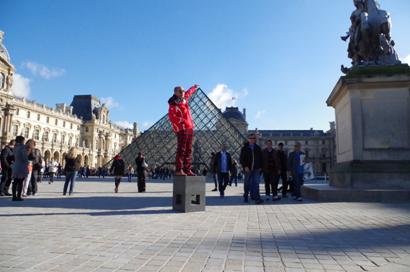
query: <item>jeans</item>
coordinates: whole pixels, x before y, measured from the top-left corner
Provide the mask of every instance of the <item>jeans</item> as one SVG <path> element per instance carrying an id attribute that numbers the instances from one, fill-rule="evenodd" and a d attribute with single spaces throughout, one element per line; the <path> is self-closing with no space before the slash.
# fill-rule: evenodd
<path id="1" fill-rule="evenodd" d="M 63 194 L 65 195 L 67 193 L 68 185 L 70 184 L 69 194 L 71 194 L 73 193 L 75 180 L 76 175 L 76 171 L 66 171 L 66 175 L 65 180 Z"/>
<path id="2" fill-rule="evenodd" d="M 14 180 L 12 184 L 12 187 L 13 199 L 21 199 L 22 192 L 23 188 L 23 184 L 24 178 L 14 178 Z"/>
<path id="3" fill-rule="evenodd" d="M 237 174 L 233 174 L 230 179 L 230 180 L 229 184 L 232 185 L 233 180 L 235 184 L 236 187 L 237 185 L 238 179 L 238 175 Z"/>
<path id="4" fill-rule="evenodd" d="M 301 197 L 301 188 L 304 183 L 304 175 L 302 174 L 295 174 L 293 178 L 294 192 L 293 192 L 295 197 Z"/>
<path id="5" fill-rule="evenodd" d="M 260 177 L 260 171 L 258 170 L 253 170 L 246 173 L 245 172 L 244 189 L 244 198 L 247 199 L 250 192 L 251 199 L 255 200 L 260 199 L 259 187 Z"/>
<path id="6" fill-rule="evenodd" d="M 278 180 L 277 175 L 271 172 L 266 172 L 262 175 L 264 175 L 265 188 L 265 192 L 266 196 L 270 196 L 272 191 L 272 197 L 278 196 L 277 195 Z"/>
<path id="7" fill-rule="evenodd" d="M 229 182 L 229 173 L 218 173 L 218 188 L 221 196 L 224 196 L 224 192 Z"/>
<path id="8" fill-rule="evenodd" d="M 283 180 L 282 181 L 282 196 L 286 196 L 287 192 L 291 191 L 293 189 L 291 183 L 288 179 L 287 172 L 286 170 L 281 170 L 280 176 L 279 174 L 277 177 L 278 183 L 279 185 L 279 179 Z M 291 187 L 290 189 L 288 188 Z"/>
<path id="9" fill-rule="evenodd" d="M 12 169 L 10 168 L 3 168 L 2 171 L 2 175 L 0 185 L 0 193 L 7 194 L 5 193 L 9 193 L 9 188 L 11 184 L 12 180 Z"/>
<path id="10" fill-rule="evenodd" d="M 33 170 L 32 172 L 31 181 L 31 185 L 29 186 L 29 190 L 30 194 L 34 195 L 36 194 L 38 190 L 37 181 L 39 180 L 40 174 L 40 170 Z"/>

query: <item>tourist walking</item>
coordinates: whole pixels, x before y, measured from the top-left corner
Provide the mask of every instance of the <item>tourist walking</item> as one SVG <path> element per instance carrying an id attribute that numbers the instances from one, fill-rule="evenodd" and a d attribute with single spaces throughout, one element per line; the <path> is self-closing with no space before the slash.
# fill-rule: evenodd
<path id="1" fill-rule="evenodd" d="M 31 139 L 29 139 L 26 143 L 26 148 L 32 152 L 29 152 L 28 157 L 29 164 L 28 165 L 28 174 L 26 178 L 24 179 L 23 183 L 23 187 L 22 196 L 25 197 L 27 196 L 27 192 L 29 187 L 31 184 L 31 179 L 32 175 L 33 165 L 34 158 L 33 153 L 35 146 L 35 141 Z"/>
<path id="2" fill-rule="evenodd" d="M 80 161 L 80 160 L 77 156 L 77 152 L 75 147 L 71 147 L 68 152 L 68 153 L 65 157 L 65 165 L 64 169 L 65 175 L 65 181 L 63 189 L 63 195 L 66 195 L 69 185 L 69 195 L 73 194 L 74 190 L 75 181 L 78 170 L 79 172 L 81 162 Z"/>
<path id="3" fill-rule="evenodd" d="M 298 141 L 294 147 L 294 151 L 289 154 L 288 163 L 288 168 L 293 179 L 294 199 L 299 201 L 303 201 L 301 194 L 301 186 L 303 185 L 304 181 L 304 173 L 305 155 L 306 154 L 301 151 L 301 145 Z"/>
<path id="4" fill-rule="evenodd" d="M 174 87 L 174 95 L 168 100 L 169 108 L 168 115 L 173 129 L 177 136 L 176 170 L 175 175 L 184 176 L 195 176 L 195 173 L 191 170 L 192 152 L 192 148 L 194 133 L 194 123 L 191 115 L 188 101 L 191 95 L 193 95 L 198 89 L 198 85 L 194 85 L 185 92 L 181 86 Z"/>
<path id="5" fill-rule="evenodd" d="M 224 197 L 225 193 L 225 190 L 229 183 L 229 174 L 232 168 L 232 160 L 231 155 L 227 152 L 227 148 L 225 144 L 222 144 L 221 149 L 215 156 L 214 164 L 213 168 L 215 173 L 217 173 L 218 181 L 218 187 L 220 195 L 220 197 Z"/>
<path id="6" fill-rule="evenodd" d="M 214 182 L 214 189 L 211 191 L 217 191 L 218 189 L 217 177 L 217 173 L 214 171 L 215 155 L 217 155 L 213 152 L 211 152 L 210 166 L 211 172 L 212 177 Z"/>
<path id="7" fill-rule="evenodd" d="M 127 170 L 128 182 L 132 182 L 132 177 L 134 173 L 134 169 L 131 164 L 129 164 Z"/>
<path id="8" fill-rule="evenodd" d="M 118 193 L 119 186 L 123 175 L 124 175 L 125 171 L 125 164 L 123 160 L 120 155 L 116 155 L 110 169 L 111 174 L 114 175 L 115 179 L 115 193 Z"/>
<path id="9" fill-rule="evenodd" d="M 263 157 L 262 158 L 262 168 L 265 185 L 266 200 L 269 200 L 272 194 L 272 200 L 275 201 L 281 199 L 278 195 L 278 183 L 279 165 L 279 161 L 277 153 L 275 149 L 273 149 L 273 145 L 271 140 L 266 140 L 266 146 L 262 152 Z"/>
<path id="10" fill-rule="evenodd" d="M 27 195 L 33 195 L 33 196 L 37 193 L 38 189 L 37 183 L 41 181 L 41 171 L 43 162 L 41 152 L 38 148 L 34 148 L 31 154 L 32 166 L 32 171 L 30 185 L 27 192 Z"/>
<path id="11" fill-rule="evenodd" d="M 287 170 L 288 164 L 287 159 L 287 155 L 284 150 L 284 145 L 282 142 L 278 144 L 277 149 L 277 155 L 279 162 L 279 175 L 277 176 L 278 182 L 279 185 L 279 179 L 281 179 L 282 185 L 282 198 L 287 198 L 287 192 L 292 192 L 292 186 L 290 180 L 288 179 Z"/>
<path id="12" fill-rule="evenodd" d="M 13 151 L 15 143 L 15 140 L 11 140 L 8 145 L 7 145 L 2 149 L 1 154 L 1 163 L 2 173 L 0 185 L 0 196 L 12 196 L 9 192 L 9 188 L 11 184 L 12 180 L 12 165 L 14 161 L 14 155 Z"/>
<path id="13" fill-rule="evenodd" d="M 12 177 L 13 175 L 12 194 L 13 194 L 12 201 L 23 201 L 22 197 L 23 183 L 24 180 L 27 176 L 29 172 L 29 163 L 28 156 L 31 151 L 24 143 L 25 139 L 23 136 L 17 136 L 15 141 L 14 156 L 15 160 L 12 166 Z"/>
<path id="14" fill-rule="evenodd" d="M 55 177 L 58 170 L 58 163 L 56 161 L 52 160 L 49 163 L 49 179 L 50 177 L 49 184 L 50 184 L 54 182 L 54 177 Z"/>
<path id="15" fill-rule="evenodd" d="M 232 164 L 231 175 L 229 183 L 230 186 L 232 186 L 232 182 L 234 181 L 235 185 L 235 187 L 237 187 L 238 179 L 238 164 L 236 160 L 234 160 Z"/>
<path id="16" fill-rule="evenodd" d="M 251 200 L 255 200 L 256 205 L 264 203 L 260 196 L 259 190 L 260 174 L 262 166 L 262 151 L 260 147 L 256 143 L 256 134 L 253 133 L 248 136 L 248 142 L 242 147 L 240 155 L 240 163 L 242 167 L 245 174 L 244 187 L 244 202 L 248 203 L 248 198 L 250 193 Z"/>
<path id="17" fill-rule="evenodd" d="M 147 167 L 148 169 L 148 165 L 145 161 L 145 158 L 141 152 L 139 152 L 137 157 L 135 160 L 136 165 L 137 169 L 137 175 L 138 177 L 137 182 L 138 192 L 145 192 L 146 190 L 146 185 L 145 178 L 146 180 L 145 174 Z"/>

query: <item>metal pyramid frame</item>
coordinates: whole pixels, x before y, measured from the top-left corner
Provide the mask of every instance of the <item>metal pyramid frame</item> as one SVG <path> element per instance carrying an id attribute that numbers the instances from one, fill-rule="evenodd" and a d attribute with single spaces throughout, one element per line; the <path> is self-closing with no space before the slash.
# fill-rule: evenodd
<path id="1" fill-rule="evenodd" d="M 197 169 L 209 168 L 211 153 L 219 151 L 222 143 L 226 143 L 228 151 L 234 159 L 238 160 L 241 148 L 246 140 L 244 136 L 229 120 L 224 117 L 222 113 L 200 88 L 190 97 L 189 102 L 191 113 L 195 126 L 194 130 L 193 157 L 193 167 Z M 150 168 L 157 166 L 159 167 L 175 165 L 177 138 L 173 131 L 167 114 L 126 147 L 119 153 L 127 165 L 134 165 L 138 152 L 142 152 Z"/>

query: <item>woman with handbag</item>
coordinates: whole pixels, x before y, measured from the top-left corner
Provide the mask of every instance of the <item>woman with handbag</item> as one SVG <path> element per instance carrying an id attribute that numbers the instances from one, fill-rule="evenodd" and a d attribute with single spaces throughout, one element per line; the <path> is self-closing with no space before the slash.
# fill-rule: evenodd
<path id="1" fill-rule="evenodd" d="M 75 147 L 71 147 L 68 153 L 65 158 L 65 165 L 64 169 L 65 175 L 65 181 L 63 191 L 63 195 L 66 195 L 69 184 L 70 186 L 69 191 L 69 195 L 73 194 L 75 180 L 77 173 L 80 168 L 80 161 L 78 157 L 77 156 L 76 148 Z"/>
<path id="2" fill-rule="evenodd" d="M 115 177 L 115 193 L 118 193 L 119 186 L 121 181 L 121 179 L 125 172 L 125 164 L 123 160 L 120 155 L 116 155 L 110 169 L 110 171 Z"/>
<path id="3" fill-rule="evenodd" d="M 137 182 L 138 188 L 138 192 L 145 192 L 146 190 L 145 175 L 145 171 L 148 167 L 148 165 L 145 160 L 145 157 L 141 154 L 143 153 L 139 152 L 137 157 L 135 160 L 136 166 L 137 166 L 138 184 Z"/>

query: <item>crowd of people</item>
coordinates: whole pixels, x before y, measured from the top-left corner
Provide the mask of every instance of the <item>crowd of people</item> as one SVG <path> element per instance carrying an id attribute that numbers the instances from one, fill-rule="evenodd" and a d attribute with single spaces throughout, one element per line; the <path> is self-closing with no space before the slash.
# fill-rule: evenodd
<path id="1" fill-rule="evenodd" d="M 215 187 L 212 191 L 219 191 L 221 197 L 224 197 L 226 188 L 234 183 L 237 187 L 237 182 L 243 172 L 244 180 L 244 202 L 249 203 L 249 198 L 257 204 L 262 204 L 264 201 L 261 196 L 259 187 L 261 176 L 265 184 L 265 192 L 266 200 L 276 201 L 286 197 L 287 199 L 289 192 L 295 200 L 302 201 L 301 188 L 303 184 L 304 166 L 306 162 L 305 154 L 301 150 L 301 145 L 298 141 L 294 147 L 293 151 L 287 155 L 283 148 L 283 143 L 279 143 L 275 149 L 271 140 L 266 140 L 266 145 L 263 149 L 256 144 L 256 135 L 251 133 L 248 137 L 248 142 L 244 144 L 241 150 L 239 163 L 242 169 L 238 170 L 238 162 L 234 161 L 227 150 L 227 145 L 222 144 L 221 149 L 218 153 L 212 153 L 211 166 Z M 278 187 L 281 180 L 282 186 Z"/>
<path id="2" fill-rule="evenodd" d="M 46 162 L 42 158 L 40 150 L 36 148 L 36 142 L 30 138 L 27 142 L 23 136 L 18 136 L 1 150 L 1 165 L 2 173 L 0 185 L 0 196 L 12 196 L 12 201 L 21 201 L 25 197 L 36 194 L 38 190 L 37 183 L 48 177 L 50 184 L 55 178 L 66 177 L 63 189 L 63 195 L 74 193 L 75 177 L 88 177 L 93 174 L 103 178 L 110 174 L 114 176 L 114 191 L 118 193 L 121 180 L 125 175 L 130 183 L 133 177 L 137 177 L 137 183 L 138 193 L 146 192 L 146 179 L 149 175 L 152 179 L 169 179 L 176 174 L 171 168 L 155 166 L 150 169 L 142 153 L 138 153 L 135 162 L 136 170 L 130 163 L 127 167 L 120 155 L 115 156 L 110 169 L 103 167 L 93 170 L 86 166 L 82 166 L 74 146 L 64 158 L 64 167 L 59 163 L 53 160 Z M 275 201 L 288 197 L 289 192 L 297 200 L 302 201 L 300 189 L 303 184 L 304 165 L 306 160 L 305 155 L 301 150 L 301 143 L 296 143 L 293 151 L 288 156 L 283 149 L 283 142 L 274 148 L 271 140 L 266 141 L 266 145 L 263 149 L 256 144 L 256 134 L 250 134 L 247 143 L 242 147 L 239 162 L 233 159 L 227 150 L 227 146 L 223 143 L 218 153 L 212 153 L 211 163 L 209 167 L 215 186 L 214 191 L 219 191 L 220 196 L 224 197 L 226 188 L 233 185 L 238 186 L 238 181 L 244 179 L 244 192 L 243 196 L 245 203 L 252 199 L 257 204 L 263 203 L 259 188 L 260 179 L 264 178 L 266 199 Z M 197 174 L 208 175 L 208 170 L 196 171 Z M 10 185 L 12 190 L 10 195 Z"/>

